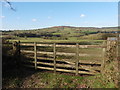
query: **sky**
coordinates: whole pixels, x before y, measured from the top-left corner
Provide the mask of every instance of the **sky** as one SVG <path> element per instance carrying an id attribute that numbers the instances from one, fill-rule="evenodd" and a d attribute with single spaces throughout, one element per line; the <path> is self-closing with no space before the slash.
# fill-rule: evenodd
<path id="1" fill-rule="evenodd" d="M 12 11 L 9 6 L 9 5 L 3 2 L 2 5 L 2 14 L 0 17 L 0 18 L 2 21 L 2 30 L 25 30 L 32 29 L 45 28 L 55 26 L 66 26 L 83 27 L 113 27 L 118 26 L 118 2 L 12 2 L 12 6 L 16 9 L 16 11 Z"/>

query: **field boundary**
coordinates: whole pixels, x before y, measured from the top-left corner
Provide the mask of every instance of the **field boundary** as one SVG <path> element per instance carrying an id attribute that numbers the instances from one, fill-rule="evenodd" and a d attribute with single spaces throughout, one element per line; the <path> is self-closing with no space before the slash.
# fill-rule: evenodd
<path id="1" fill-rule="evenodd" d="M 79 43 L 58 43 L 52 42 L 54 43 L 50 42 L 46 43 L 45 41 L 45 43 L 41 42 L 43 43 L 38 42 L 28 43 L 20 43 L 20 41 L 18 42 L 14 42 L 13 45 L 13 50 L 14 50 L 20 54 L 19 57 L 21 54 L 26 55 L 30 53 L 34 55 L 32 56 L 26 56 L 29 58 L 33 59 L 33 61 L 27 61 L 27 63 L 31 63 L 30 65 L 25 64 L 25 66 L 34 67 L 36 69 L 43 69 L 50 70 L 54 71 L 55 74 L 57 71 L 64 72 L 69 72 L 77 74 L 75 75 L 82 74 L 90 74 L 94 75 L 100 73 L 102 73 L 104 69 L 105 63 L 105 57 L 107 45 L 104 43 L 101 45 L 79 45 Z M 79 53 L 79 49 L 81 49 L 82 48 L 102 48 L 102 52 L 98 55 L 96 56 L 93 54 L 89 54 Z M 74 53 L 58 52 L 56 50 L 57 47 L 64 48 L 73 48 L 77 51 Z M 101 61 L 83 60 L 82 62 L 79 57 L 81 56 L 85 57 L 88 56 L 101 57 Z M 56 56 L 58 55 L 71 56 L 75 56 L 75 58 L 74 62 L 69 59 L 57 59 Z M 40 47 L 49 47 L 53 48 L 53 50 L 52 52 L 40 51 L 37 49 Z M 41 57 L 37 55 L 40 54 L 46 54 L 52 56 L 51 58 L 49 57 Z M 32 50 L 22 50 L 23 47 L 30 47 L 28 46 L 35 48 Z M 26 61 L 25 59 L 24 61 Z"/>

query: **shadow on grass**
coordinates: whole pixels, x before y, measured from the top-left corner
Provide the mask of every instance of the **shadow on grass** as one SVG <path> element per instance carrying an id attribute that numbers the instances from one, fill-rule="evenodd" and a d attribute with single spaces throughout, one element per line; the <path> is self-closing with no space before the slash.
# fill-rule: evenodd
<path id="1" fill-rule="evenodd" d="M 33 69 L 35 68 L 31 69 L 33 68 L 28 68 L 24 66 L 23 65 L 19 60 L 20 60 L 19 57 L 14 57 L 13 53 L 12 52 L 12 45 L 8 45 L 8 43 L 3 44 L 5 43 L 3 43 L 2 50 L 2 88 L 19 88 L 21 87 L 24 80 L 26 78 L 38 72 L 38 70 Z M 27 58 L 23 56 L 22 55 L 22 59 L 27 60 L 29 60 L 29 58 Z M 39 72 L 41 72 L 44 70 L 39 70 Z"/>

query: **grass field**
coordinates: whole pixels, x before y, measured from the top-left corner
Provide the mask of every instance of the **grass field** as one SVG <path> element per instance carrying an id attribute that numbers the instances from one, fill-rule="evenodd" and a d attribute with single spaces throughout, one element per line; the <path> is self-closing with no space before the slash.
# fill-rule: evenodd
<path id="1" fill-rule="evenodd" d="M 100 74 L 98 74 L 95 76 L 80 76 L 82 75 L 76 76 L 73 74 L 58 72 L 57 72 L 56 76 L 52 71 L 34 70 L 29 68 L 19 67 L 16 66 L 16 61 L 13 57 L 12 50 L 12 44 L 11 46 L 7 45 L 3 45 L 3 52 L 5 56 L 3 56 L 3 62 L 7 63 L 6 68 L 6 70 L 4 70 L 3 77 L 3 87 L 6 88 L 115 88 L 118 86 L 113 82 L 115 81 L 110 81 L 104 76 Z M 51 43 L 55 42 L 56 43 L 60 42 L 61 43 L 65 43 L 69 42 L 70 43 L 74 43 L 78 42 L 81 45 L 102 45 L 104 41 L 107 41 L 104 39 L 102 39 L 104 35 L 100 33 L 96 34 L 90 34 L 98 31 L 94 30 L 91 30 L 87 29 L 81 30 L 78 28 L 63 28 L 65 29 L 59 28 L 51 28 L 53 29 L 47 28 L 49 29 L 35 30 L 17 31 L 11 32 L 6 32 L 15 37 L 11 39 L 7 39 L 7 41 L 13 42 L 14 41 L 19 41 L 22 43 L 26 43 L 24 42 L 31 43 L 36 42 L 41 43 L 39 42 Z M 85 57 L 81 56 L 80 55 L 79 60 L 84 60 L 88 61 L 92 60 L 95 61 L 97 60 L 102 61 L 103 57 L 99 57 L 99 55 L 102 55 L 102 49 L 100 48 L 80 48 L 79 51 L 79 53 L 84 54 L 92 54 L 95 56 L 87 56 Z M 25 34 L 26 36 L 26 33 L 33 34 L 47 35 L 46 34 L 46 33 L 49 35 L 53 35 L 52 37 L 28 37 L 22 37 L 14 36 L 15 34 Z M 75 53 L 77 49 L 73 48 L 56 48 L 57 52 Z M 76 57 L 72 56 L 57 55 L 57 58 L 60 59 L 67 59 L 71 62 L 74 62 Z M 37 47 L 37 50 L 42 51 L 47 51 L 51 52 L 53 51 L 53 47 Z M 26 46 L 28 47 L 23 47 L 20 49 L 30 50 L 34 50 L 34 47 L 30 47 Z M 35 56 L 32 54 L 25 54 L 23 53 L 24 56 Z M 45 57 L 50 56 L 41 54 L 38 56 L 43 56 Z M 60 35 L 62 36 L 60 37 L 54 37 L 54 35 Z M 5 54 L 9 54 L 10 57 L 9 57 Z M 102 30 L 103 31 L 106 29 Z M 67 37 L 67 41 L 66 39 Z"/>
<path id="2" fill-rule="evenodd" d="M 86 40 L 82 39 L 78 40 L 50 40 L 39 38 L 17 38 L 15 39 L 8 39 L 8 41 L 15 41 L 28 42 L 84 42 L 93 43 L 91 42 L 96 43 L 101 43 L 106 40 Z"/>
<path id="3" fill-rule="evenodd" d="M 17 69 L 13 69 L 11 70 L 6 72 L 6 77 L 4 78 L 3 79 L 3 87 L 6 88 L 114 88 L 116 87 L 115 84 L 108 81 L 106 81 L 106 79 L 101 75 L 100 74 L 95 76 L 74 76 L 73 74 L 63 73 L 58 72 L 56 75 L 53 72 L 49 71 L 45 71 L 37 70 L 37 71 L 30 69 L 22 68 L 18 70 Z M 7 77 L 7 73 L 8 75 L 9 73 L 9 77 Z"/>

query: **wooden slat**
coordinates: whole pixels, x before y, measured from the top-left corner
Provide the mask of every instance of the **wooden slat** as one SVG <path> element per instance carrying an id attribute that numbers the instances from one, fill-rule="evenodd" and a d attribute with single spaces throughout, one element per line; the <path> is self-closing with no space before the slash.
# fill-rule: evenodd
<path id="1" fill-rule="evenodd" d="M 71 67 L 75 68 L 75 66 L 74 65 L 64 64 L 58 64 L 57 62 L 56 67 L 66 67 L 71 68 Z M 41 64 L 53 66 L 55 65 L 52 63 L 41 62 L 37 62 L 37 64 Z M 34 62 L 35 61 L 31 62 L 34 63 Z"/>
<path id="2" fill-rule="evenodd" d="M 63 55 L 72 56 L 70 55 L 74 56 L 76 54 L 74 53 L 70 53 L 60 52 L 56 52 L 56 55 Z M 47 54 L 53 54 L 53 52 L 49 52 L 39 51 L 36 53 Z"/>
<path id="3" fill-rule="evenodd" d="M 53 47 L 53 44 L 37 44 L 37 46 L 48 46 Z"/>
<path id="4" fill-rule="evenodd" d="M 75 71 L 76 70 L 72 70 L 60 69 L 56 69 L 56 71 L 58 71 L 69 72 L 74 73 Z M 45 67 L 39 66 L 37 68 L 41 69 L 54 70 L 54 68 Z"/>
<path id="5" fill-rule="evenodd" d="M 48 41 L 50 40 L 41 40 L 37 42 L 40 43 L 48 43 L 46 44 L 50 43 L 48 44 L 53 43 L 58 43 L 62 44 L 67 43 L 81 43 L 81 41 L 77 40 L 76 41 L 66 40 L 59 40 L 61 41 L 57 40 L 59 41 L 54 40 Z M 31 42 L 21 42 L 24 43 L 33 43 Z M 93 43 L 95 41 L 96 43 L 96 40 L 91 40 Z M 89 40 L 85 41 L 87 42 L 91 41 Z M 103 40 L 101 41 L 105 41 L 107 40 Z M 100 41 L 102 40 L 97 40 Z M 84 43 L 84 40 L 83 41 Z"/>
<path id="6" fill-rule="evenodd" d="M 21 52 L 28 53 L 34 53 L 34 51 L 26 50 L 20 50 Z"/>
<path id="7" fill-rule="evenodd" d="M 78 72 L 79 74 L 96 74 L 96 73 L 99 73 L 93 70 L 93 69 L 91 69 L 89 67 L 85 67 L 85 66 L 79 67 L 79 69 L 85 69 L 85 70 L 89 70 L 90 72 L 86 72 L 86 71 L 80 71 Z M 62 71 L 62 72 L 70 72 L 70 73 L 75 73 L 76 72 L 75 70 L 58 69 L 58 68 L 56 68 L 56 71 Z M 50 68 L 50 67 L 42 67 L 42 66 L 37 66 L 37 68 L 39 68 L 39 69 L 54 70 L 54 68 Z M 55 65 L 50 63 L 42 63 L 42 62 L 38 62 L 39 64 L 45 64 L 45 65 Z M 28 67 L 35 67 L 31 65 L 24 65 Z M 59 67 L 61 66 L 62 67 L 62 65 L 58 64 Z M 33 61 L 34 62 L 34 61 Z M 68 65 L 67 65 L 68 66 Z M 84 67 L 84 68 L 83 67 Z"/>
<path id="8" fill-rule="evenodd" d="M 93 67 L 89 66 L 79 65 L 79 67 L 77 68 L 82 69 L 88 70 L 92 72 L 97 72 L 94 70 L 99 70 L 100 72 L 100 67 L 94 67 L 96 66 Z M 75 63 L 74 65 L 66 64 L 56 64 L 56 67 L 62 67 L 67 68 L 65 67 L 70 68 L 75 68 Z M 41 62 L 37 62 L 37 64 L 41 64 L 45 65 L 54 66 L 54 64 L 52 63 Z M 31 63 L 36 63 L 33 61 L 28 61 Z"/>
<path id="9" fill-rule="evenodd" d="M 56 68 L 56 71 L 66 72 L 75 73 L 75 70 L 71 70 L 61 69 Z M 78 73 L 81 74 L 96 74 L 96 72 L 93 73 L 93 72 L 79 71 Z M 39 66 L 37 68 L 41 69 L 54 70 L 54 68 L 45 67 Z"/>
<path id="10" fill-rule="evenodd" d="M 79 48 L 103 48 L 107 46 L 99 45 L 79 45 Z"/>
<path id="11" fill-rule="evenodd" d="M 19 45 L 24 46 L 34 46 L 34 43 L 22 43 Z"/>
<path id="12" fill-rule="evenodd" d="M 75 56 L 76 54 L 75 53 L 71 53 L 61 52 L 56 52 L 56 55 L 62 55 L 71 56 Z M 53 54 L 53 52 L 49 52 L 41 51 L 37 51 L 37 53 L 44 54 Z M 95 56 L 95 54 L 87 54 L 79 53 L 79 56 Z M 21 52 L 28 53 L 34 53 L 34 51 L 26 50 L 21 50 Z M 103 55 L 96 55 L 97 57 L 101 57 Z"/>
<path id="13" fill-rule="evenodd" d="M 99 45 L 79 45 L 79 48 L 105 48 L 107 46 Z M 65 44 L 62 45 L 56 44 L 56 47 L 76 47 L 76 45 L 63 45 Z M 34 46 L 34 44 L 30 43 L 32 44 L 28 43 L 22 43 L 19 45 L 28 46 Z M 48 46 L 53 47 L 53 45 L 51 44 L 37 44 L 37 46 Z"/>
<path id="14" fill-rule="evenodd" d="M 75 66 L 74 65 L 64 64 L 58 64 L 57 62 L 56 66 L 59 67 L 66 67 L 71 68 L 71 67 L 75 68 Z M 46 65 L 54 66 L 54 63 L 41 62 L 39 61 L 38 60 L 37 64 L 41 64 Z M 35 61 L 27 61 L 31 63 L 35 63 Z"/>
<path id="15" fill-rule="evenodd" d="M 74 45 L 56 45 L 56 47 L 77 47 Z"/>
<path id="16" fill-rule="evenodd" d="M 52 58 L 38 57 L 36 58 L 38 59 L 47 60 L 54 61 L 54 59 Z M 63 60 L 62 58 L 61 60 L 59 59 L 60 60 L 56 59 L 56 61 L 60 61 L 65 62 L 69 64 L 75 64 L 75 63 Z M 31 56 L 27 56 L 28 58 L 32 58 L 33 60 L 33 57 Z"/>
<path id="17" fill-rule="evenodd" d="M 90 72 L 82 71 L 77 72 L 80 74 L 89 74 L 94 75 L 99 73 L 97 72 Z"/>
<path id="18" fill-rule="evenodd" d="M 101 70 L 100 66 L 95 66 L 91 67 L 93 66 L 80 65 L 79 64 L 79 69 L 83 69 L 91 71 L 97 70 L 100 71 Z M 75 68 L 75 63 L 73 64 L 58 64 L 57 62 L 56 67 L 64 67 L 71 68 Z M 37 64 L 40 64 L 53 66 L 55 65 L 53 63 L 41 62 L 38 61 Z M 33 61 L 28 61 L 26 62 L 35 63 L 34 61 Z"/>
<path id="19" fill-rule="evenodd" d="M 90 61 L 86 60 L 82 60 L 78 59 L 80 60 L 79 63 L 86 64 L 99 64 L 100 66 L 101 63 L 101 59 L 100 61 L 96 61 L 88 60 Z M 59 61 L 66 62 L 66 63 L 74 65 L 75 63 L 75 61 L 73 62 L 70 61 L 70 59 L 56 59 L 56 61 Z M 37 57 L 37 59 L 47 60 L 54 61 L 54 59 L 52 58 L 47 58 L 41 57 Z M 30 56 L 27 58 L 35 58 L 31 56 Z"/>
<path id="20" fill-rule="evenodd" d="M 44 54 L 52 54 L 53 56 L 53 52 L 49 52 L 41 51 L 37 51 L 37 53 Z"/>

